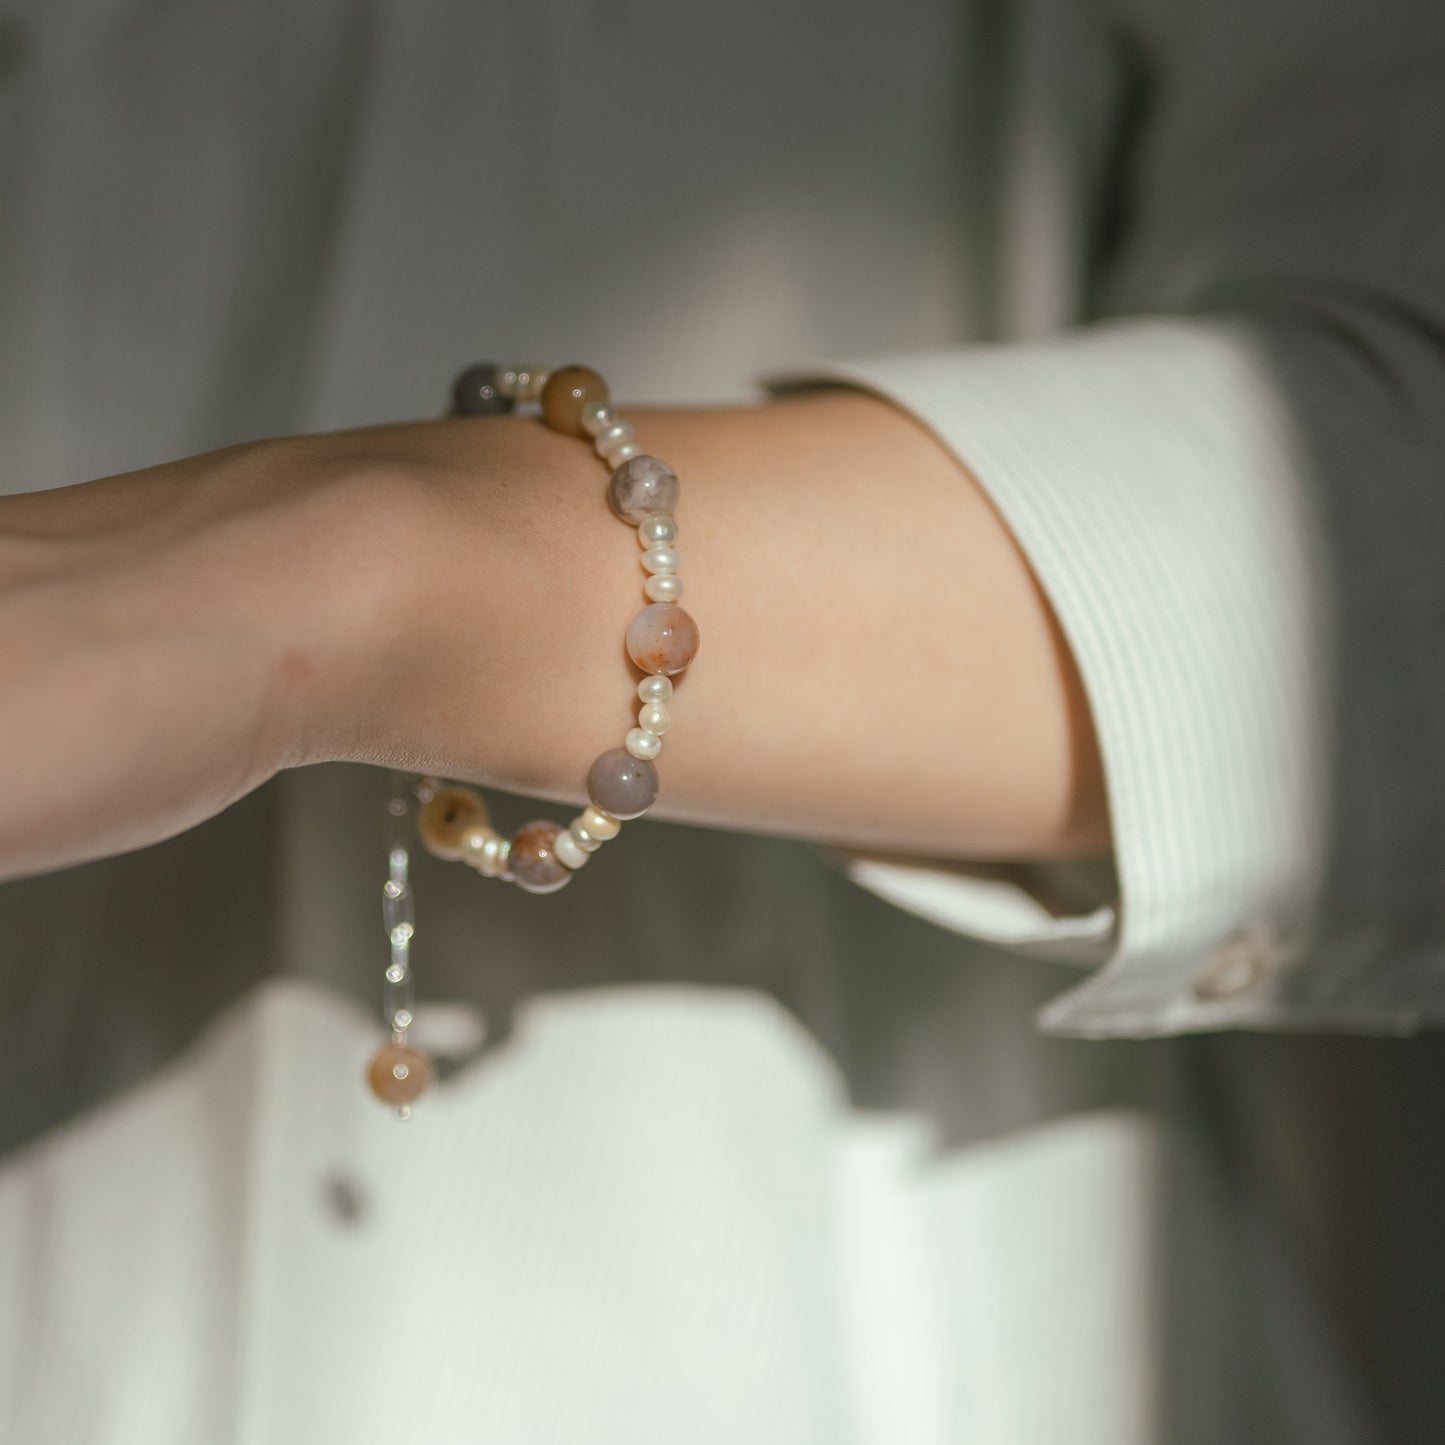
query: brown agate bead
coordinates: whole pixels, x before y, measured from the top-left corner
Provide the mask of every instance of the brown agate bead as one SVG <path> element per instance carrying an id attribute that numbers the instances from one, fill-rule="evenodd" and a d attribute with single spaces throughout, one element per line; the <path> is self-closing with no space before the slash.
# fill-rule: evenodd
<path id="1" fill-rule="evenodd" d="M 524 825 L 512 838 L 507 868 L 518 886 L 531 893 L 550 893 L 564 886 L 572 878 L 572 871 L 556 856 L 555 841 L 562 829 L 561 825 L 549 820 L 539 820 Z"/>
<path id="2" fill-rule="evenodd" d="M 425 847 L 434 855 L 445 860 L 454 861 L 464 857 L 468 835 L 488 824 L 489 814 L 483 799 L 473 789 L 458 787 L 442 787 L 418 811 L 418 833 Z"/>
<path id="3" fill-rule="evenodd" d="M 655 802 L 659 791 L 658 771 L 652 762 L 634 757 L 624 748 L 615 748 L 601 754 L 593 763 L 588 773 L 587 786 L 590 799 L 595 806 L 613 818 L 625 820 L 639 817 Z"/>
<path id="4" fill-rule="evenodd" d="M 614 472 L 610 480 L 607 493 L 609 505 L 617 517 L 634 525 L 639 524 L 651 516 L 669 516 L 676 510 L 681 486 L 676 473 L 664 463 L 647 454 L 639 454 L 623 462 Z"/>
<path id="5" fill-rule="evenodd" d="M 604 379 L 591 368 L 572 364 L 551 373 L 542 393 L 541 404 L 544 418 L 548 426 L 561 433 L 579 436 L 588 435 L 582 421 L 582 410 L 591 402 L 607 403 L 610 399 L 610 392 Z"/>
<path id="6" fill-rule="evenodd" d="M 696 623 L 689 613 L 676 603 L 658 602 L 645 607 L 635 615 L 628 627 L 625 641 L 627 650 L 634 663 L 645 673 L 672 676 L 685 670 L 694 658 L 699 647 L 699 631 Z"/>
<path id="7" fill-rule="evenodd" d="M 406 1046 L 393 1043 L 382 1048 L 373 1058 L 368 1070 L 368 1084 L 374 1095 L 383 1102 L 395 1106 L 408 1105 L 425 1091 L 433 1078 L 433 1065 L 427 1056 Z"/>

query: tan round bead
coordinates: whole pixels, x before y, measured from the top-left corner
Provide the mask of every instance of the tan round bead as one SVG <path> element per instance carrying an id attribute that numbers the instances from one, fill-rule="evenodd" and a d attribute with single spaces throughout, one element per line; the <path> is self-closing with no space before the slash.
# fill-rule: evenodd
<path id="1" fill-rule="evenodd" d="M 699 644 L 699 632 L 695 620 L 680 606 L 672 603 L 658 602 L 643 608 L 633 618 L 626 632 L 626 648 L 634 663 L 645 673 L 674 675 L 686 669 L 696 655 Z"/>
<path id="2" fill-rule="evenodd" d="M 425 1091 L 432 1081 L 433 1065 L 427 1056 L 406 1046 L 393 1043 L 385 1046 L 373 1057 L 368 1070 L 368 1084 L 374 1095 L 384 1103 L 395 1106 L 408 1105 Z"/>
<path id="3" fill-rule="evenodd" d="M 605 380 L 595 371 L 585 366 L 571 365 L 551 373 L 542 392 L 541 403 L 544 419 L 553 430 L 569 435 L 588 436 L 582 417 L 583 410 L 589 403 L 610 401 L 610 393 Z"/>
<path id="4" fill-rule="evenodd" d="M 451 861 L 459 860 L 467 854 L 469 836 L 487 826 L 490 817 L 482 797 L 471 788 L 441 787 L 419 809 L 417 823 L 419 835 L 423 844 L 435 857 Z"/>
<path id="5" fill-rule="evenodd" d="M 562 887 L 571 879 L 572 873 L 557 857 L 555 847 L 557 835 L 562 831 L 561 825 L 551 820 L 539 820 L 524 825 L 513 837 L 508 858 L 508 870 L 518 886 L 531 893 L 550 893 Z"/>

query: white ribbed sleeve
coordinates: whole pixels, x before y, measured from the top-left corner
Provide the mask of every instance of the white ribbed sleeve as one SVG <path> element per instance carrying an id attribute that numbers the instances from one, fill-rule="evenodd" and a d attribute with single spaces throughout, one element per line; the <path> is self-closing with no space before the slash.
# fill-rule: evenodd
<path id="1" fill-rule="evenodd" d="M 769 384 L 828 379 L 867 388 L 912 413 L 960 458 L 989 495 L 1028 558 L 1072 646 L 1093 712 L 1106 773 L 1119 894 L 1075 915 L 1057 917 L 1031 899 L 1022 869 L 1011 899 L 996 867 L 976 877 L 966 865 L 929 865 L 852 855 L 844 863 L 854 880 L 893 901 L 962 932 L 1108 966 L 1051 1007 L 1045 1026 L 1066 1031 L 1150 1032 L 1205 1023 L 1222 1005 L 1197 998 L 1193 984 L 1210 951 L 1244 931 L 1288 941 L 1310 914 L 1321 875 L 1324 733 L 1321 577 L 1308 502 L 1289 417 L 1246 329 L 1190 320 L 1141 320 L 1082 329 L 1052 341 L 799 368 Z"/>

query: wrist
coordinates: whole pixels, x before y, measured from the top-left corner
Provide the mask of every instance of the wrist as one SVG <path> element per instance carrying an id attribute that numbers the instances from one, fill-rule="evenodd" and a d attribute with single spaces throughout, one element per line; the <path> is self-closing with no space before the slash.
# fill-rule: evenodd
<path id="1" fill-rule="evenodd" d="M 599 497 L 604 476 L 587 449 L 526 417 L 433 421 L 314 439 L 315 506 L 308 521 L 310 563 L 286 583 L 298 629 L 271 641 L 278 736 L 286 740 L 293 762 L 345 759 L 436 772 L 559 799 L 580 796 L 581 770 L 566 765 L 596 743 L 602 701 L 621 675 L 625 701 L 630 674 L 616 644 L 616 623 L 635 593 L 629 568 L 636 541 L 614 527 Z M 568 681 L 564 690 L 545 683 L 559 675 Z"/>

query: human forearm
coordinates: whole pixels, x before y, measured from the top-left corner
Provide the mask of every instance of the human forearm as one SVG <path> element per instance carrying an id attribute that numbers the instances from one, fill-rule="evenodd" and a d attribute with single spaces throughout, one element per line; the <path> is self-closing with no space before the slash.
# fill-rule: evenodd
<path id="1" fill-rule="evenodd" d="M 25 871 L 135 844 L 198 820 L 280 767 L 337 757 L 430 770 L 576 803 L 589 761 L 631 726 L 634 675 L 619 639 L 641 596 L 637 541 L 604 507 L 605 472 L 587 447 L 524 419 L 471 419 L 272 442 L 44 495 L 8 499 L 0 510 L 6 617 L 37 621 L 6 657 L 12 688 L 0 725 L 11 756 L 28 760 L 0 849 L 3 870 Z M 903 414 L 860 394 L 835 392 L 751 409 L 630 412 L 645 443 L 684 476 L 679 538 L 688 607 L 702 626 L 702 652 L 677 689 L 655 816 L 948 856 L 1041 856 L 1104 844 L 1102 787 L 1083 697 L 1045 605 L 1007 534 L 958 462 Z"/>
<path id="2" fill-rule="evenodd" d="M 688 606 L 703 631 L 699 659 L 680 681 L 660 768 L 665 782 L 654 816 L 947 856 L 1041 856 L 1104 846 L 1107 828 L 1100 775 L 1086 707 L 1064 644 L 1020 555 L 978 488 L 950 454 L 904 414 L 863 394 L 838 391 L 750 409 L 629 411 L 645 444 L 675 465 L 684 480 L 679 539 Z M 436 442 L 461 464 L 438 479 L 445 536 L 411 571 L 405 595 L 418 608 L 410 635 L 399 639 L 418 680 L 404 695 L 367 709 L 387 727 L 367 751 L 414 763 L 413 748 L 433 739 L 426 765 L 516 790 L 578 803 L 587 763 L 633 725 L 635 675 L 619 643 L 626 621 L 642 602 L 636 540 L 602 505 L 605 471 L 588 449 L 526 420 L 443 424 Z"/>

